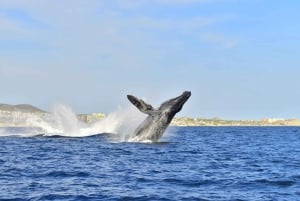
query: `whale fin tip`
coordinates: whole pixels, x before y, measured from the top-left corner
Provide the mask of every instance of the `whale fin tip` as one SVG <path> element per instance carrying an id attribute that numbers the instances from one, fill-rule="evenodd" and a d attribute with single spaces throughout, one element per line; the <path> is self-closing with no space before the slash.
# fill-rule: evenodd
<path id="1" fill-rule="evenodd" d="M 154 115 L 156 112 L 156 110 L 149 104 L 145 102 L 141 99 L 139 99 L 132 95 L 127 95 L 127 97 L 131 103 L 137 107 L 141 112 L 149 115 Z"/>

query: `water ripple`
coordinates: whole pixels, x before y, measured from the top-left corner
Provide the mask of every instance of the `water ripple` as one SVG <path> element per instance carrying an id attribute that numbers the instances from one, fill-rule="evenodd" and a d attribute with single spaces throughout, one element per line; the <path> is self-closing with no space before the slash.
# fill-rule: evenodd
<path id="1" fill-rule="evenodd" d="M 48 171 L 50 172 L 46 172 L 43 176 L 48 177 L 62 177 L 60 178 L 67 177 L 89 177 L 90 175 L 89 173 L 83 172 L 73 172 L 57 171 Z"/>

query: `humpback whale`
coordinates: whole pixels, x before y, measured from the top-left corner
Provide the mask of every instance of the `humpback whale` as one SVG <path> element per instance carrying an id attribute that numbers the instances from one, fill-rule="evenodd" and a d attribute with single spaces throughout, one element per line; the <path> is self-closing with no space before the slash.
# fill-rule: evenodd
<path id="1" fill-rule="evenodd" d="M 134 142 L 148 141 L 153 142 L 157 142 L 161 137 L 175 115 L 177 113 L 181 110 L 186 101 L 188 100 L 191 95 L 191 91 L 185 91 L 179 96 L 171 99 L 164 102 L 156 109 L 149 104 L 140 99 L 139 99 L 132 95 L 127 95 L 127 97 L 131 103 L 139 109 L 143 113 L 148 115 L 146 119 L 136 128 L 133 134 L 129 137 L 129 141 Z"/>

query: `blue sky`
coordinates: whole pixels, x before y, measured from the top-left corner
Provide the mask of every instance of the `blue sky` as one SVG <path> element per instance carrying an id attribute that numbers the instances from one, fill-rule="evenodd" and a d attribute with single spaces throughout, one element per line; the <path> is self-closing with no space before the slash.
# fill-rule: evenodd
<path id="1" fill-rule="evenodd" d="M 265 0 L 88 0 L 55 0 L 51 1 L 41 0 L 0 0 L 0 102 L 13 104 L 28 103 L 47 110 L 55 103 L 63 103 L 69 105 L 78 113 L 103 112 L 108 113 L 114 111 L 117 107 L 129 104 L 125 94 L 133 94 L 146 99 L 150 103 L 157 107 L 164 100 L 178 95 L 185 90 L 192 90 L 192 96 L 178 116 L 205 117 L 218 117 L 228 119 L 258 119 L 266 117 L 279 118 L 300 118 L 300 95 L 298 91 L 300 70 L 300 22 L 300 1 L 292 0 L 283 1 Z"/>

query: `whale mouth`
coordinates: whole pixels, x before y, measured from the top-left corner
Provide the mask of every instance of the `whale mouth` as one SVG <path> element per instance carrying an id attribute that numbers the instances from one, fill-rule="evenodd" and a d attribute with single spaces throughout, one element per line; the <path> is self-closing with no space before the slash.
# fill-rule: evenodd
<path id="1" fill-rule="evenodd" d="M 188 99 L 191 95 L 191 92 L 189 91 L 184 91 L 182 95 Z"/>
<path id="2" fill-rule="evenodd" d="M 180 102 L 182 103 L 180 104 L 183 104 L 190 98 L 191 94 L 191 92 L 189 91 L 184 91 L 182 95 L 178 97 Z"/>
<path id="3" fill-rule="evenodd" d="M 173 100 L 170 101 L 170 103 L 173 102 L 172 104 L 173 112 L 177 113 L 178 112 L 181 110 L 186 101 L 190 98 L 191 94 L 191 92 L 189 91 L 184 91 L 183 94 L 178 97 L 173 99 Z"/>

